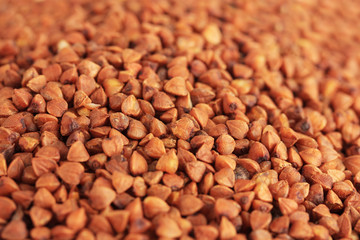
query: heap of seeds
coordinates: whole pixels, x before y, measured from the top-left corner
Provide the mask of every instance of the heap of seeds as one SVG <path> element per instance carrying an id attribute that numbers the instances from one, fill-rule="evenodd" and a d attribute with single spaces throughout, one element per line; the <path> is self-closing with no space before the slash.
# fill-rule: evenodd
<path id="1" fill-rule="evenodd" d="M 5 0 L 0 3 L 0 239 L 56 239 L 97 240 L 198 239 L 204 240 L 221 239 L 253 240 L 284 239 L 357 239 L 360 232 L 360 33 L 357 26 L 360 15 L 360 2 L 347 0 L 270 0 L 109 0 L 101 1 L 83 0 L 53 1 Z"/>

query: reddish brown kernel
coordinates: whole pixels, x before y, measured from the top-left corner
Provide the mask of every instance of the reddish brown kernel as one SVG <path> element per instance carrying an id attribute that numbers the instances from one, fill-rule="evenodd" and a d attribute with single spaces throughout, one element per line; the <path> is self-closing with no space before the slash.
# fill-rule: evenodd
<path id="1" fill-rule="evenodd" d="M 90 157 L 84 145 L 81 141 L 76 141 L 76 142 L 72 144 L 68 152 L 67 156 L 67 160 L 71 161 L 80 162 L 86 162 L 89 158 Z"/>
<path id="2" fill-rule="evenodd" d="M 47 103 L 47 112 L 52 115 L 56 117 L 61 117 L 65 112 L 68 108 L 68 104 L 65 100 L 61 98 L 57 98 L 52 100 Z"/>
<path id="3" fill-rule="evenodd" d="M 6 1 L 0 23 L 0 49 L 0 193 L 0 239 L 154 239 L 249 239 L 253 240 L 282 239 L 355 239 L 360 231 L 359 196 L 360 178 L 360 138 L 359 55 L 357 17 L 360 4 L 356 1 L 319 1 L 235 1 L 176 1 L 162 0 L 154 4 L 142 0 L 98 2 L 86 1 L 32 1 Z"/>
<path id="4" fill-rule="evenodd" d="M 57 170 L 57 173 L 60 178 L 65 182 L 69 184 L 76 185 L 80 183 L 80 180 L 84 172 L 84 168 L 80 163 L 74 162 L 65 162 L 67 163 L 63 163 Z"/>

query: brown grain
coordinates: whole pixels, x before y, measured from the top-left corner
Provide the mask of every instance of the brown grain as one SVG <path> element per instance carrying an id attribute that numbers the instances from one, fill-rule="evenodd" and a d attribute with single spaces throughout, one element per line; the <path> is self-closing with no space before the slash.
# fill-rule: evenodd
<path id="1" fill-rule="evenodd" d="M 358 1 L 204 1 L 148 1 L 144 0 L 122 1 L 19 1 L 3 1 L 0 17 L 0 174 L 0 239 L 183 239 L 247 239 L 256 240 L 279 239 L 355 239 L 360 231 L 360 141 L 359 52 L 357 22 L 359 5 Z"/>

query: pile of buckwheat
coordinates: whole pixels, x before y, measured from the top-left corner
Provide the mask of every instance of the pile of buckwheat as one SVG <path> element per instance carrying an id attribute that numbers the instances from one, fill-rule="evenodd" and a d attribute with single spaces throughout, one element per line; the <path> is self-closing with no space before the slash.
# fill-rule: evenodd
<path id="1" fill-rule="evenodd" d="M 13 1 L 1 0 L 0 8 L 0 239 L 56 239 L 97 240 L 197 239 L 201 240 L 230 239 L 242 240 L 295 239 L 329 240 L 334 239 L 359 239 L 360 227 L 360 38 L 360 2 L 348 0 L 112 0 L 97 1 L 85 0 L 19 0 Z"/>

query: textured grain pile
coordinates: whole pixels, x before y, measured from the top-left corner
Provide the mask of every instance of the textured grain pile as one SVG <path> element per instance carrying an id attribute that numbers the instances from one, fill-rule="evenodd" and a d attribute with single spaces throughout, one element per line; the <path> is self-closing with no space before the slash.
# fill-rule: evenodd
<path id="1" fill-rule="evenodd" d="M 292 1 L 270 0 L 108 0 L 102 1 L 80 0 L 57 1 L 1 0 L 0 8 L 0 239 L 75 239 L 79 240 L 214 239 L 262 240 L 275 239 L 357 239 L 360 232 L 360 77 L 360 32 L 358 28 L 360 16 L 360 2 L 347 0 L 296 0 Z"/>

